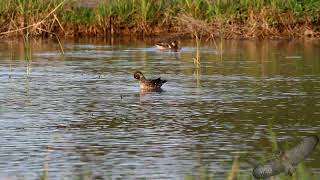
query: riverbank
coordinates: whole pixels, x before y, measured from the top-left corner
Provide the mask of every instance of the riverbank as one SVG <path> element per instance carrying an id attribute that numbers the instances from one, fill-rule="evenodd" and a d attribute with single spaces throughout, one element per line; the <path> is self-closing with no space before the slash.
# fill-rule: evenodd
<path id="1" fill-rule="evenodd" d="M 252 1 L 242 0 L 237 1 L 219 0 L 215 1 L 211 0 L 188 0 L 176 1 L 156 0 L 152 1 L 144 0 L 128 0 L 88 1 L 84 4 L 77 1 L 61 0 L 34 0 L 26 1 L 11 0 L 0 2 L 0 37 L 7 37 L 26 35 L 46 37 L 52 35 L 58 35 L 62 37 L 94 36 L 107 37 L 114 35 L 161 36 L 168 38 L 193 35 L 204 36 L 207 38 L 248 39 L 279 39 L 284 38 L 288 39 L 293 38 L 320 38 L 320 1 L 309 0 L 303 1 L 290 0 L 284 1 L 270 0 L 260 1 L 256 0 Z"/>

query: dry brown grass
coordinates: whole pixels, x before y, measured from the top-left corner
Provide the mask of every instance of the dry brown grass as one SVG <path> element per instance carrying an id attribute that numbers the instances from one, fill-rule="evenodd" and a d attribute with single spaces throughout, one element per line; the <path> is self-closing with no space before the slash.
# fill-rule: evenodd
<path id="1" fill-rule="evenodd" d="M 242 38 L 302 38 L 306 37 L 313 38 L 320 38 L 320 20 L 318 16 L 302 12 L 298 15 L 292 10 L 285 10 L 267 4 L 258 8 L 253 6 L 237 5 L 230 4 L 231 8 L 226 5 L 219 6 L 216 1 L 205 1 L 203 0 L 187 1 L 192 3 L 190 4 L 179 2 L 173 5 L 164 0 L 148 1 L 137 1 L 123 0 L 118 3 L 114 0 L 102 1 L 106 4 L 98 4 L 85 1 L 85 7 L 75 3 L 80 1 L 54 0 L 44 0 L 38 2 L 46 3 L 43 9 L 39 9 L 37 5 L 31 3 L 39 1 L 31 0 L 23 4 L 15 6 L 12 5 L 1 9 L 1 2 L 0 5 L 0 37 L 17 36 L 21 36 L 26 33 L 32 36 L 54 37 L 61 36 L 99 36 L 122 35 L 161 36 L 167 36 L 170 34 L 179 34 L 180 36 L 191 35 L 197 39 L 201 39 L 205 37 L 206 39 L 225 38 L 229 39 Z M 209 11 L 208 7 L 220 9 L 222 12 L 215 12 Z M 234 10 L 229 12 L 221 8 L 225 7 Z"/>

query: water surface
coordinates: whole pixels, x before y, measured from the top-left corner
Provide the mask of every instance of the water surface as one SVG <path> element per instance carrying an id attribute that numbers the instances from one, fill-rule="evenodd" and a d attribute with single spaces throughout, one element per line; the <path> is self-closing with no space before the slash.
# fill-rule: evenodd
<path id="1" fill-rule="evenodd" d="M 230 170 L 235 157 L 240 157 L 240 173 L 245 176 L 250 176 L 252 168 L 246 161 L 247 156 L 261 160 L 268 156 L 272 156 L 274 150 L 272 138 L 276 138 L 280 146 L 292 146 L 305 136 L 319 133 L 320 103 L 320 42 L 266 41 L 222 41 L 222 50 L 218 41 L 218 49 L 213 42 L 203 42 L 201 48 L 201 67 L 196 69 L 192 59 L 195 55 L 195 45 L 193 41 L 182 41 L 183 47 L 180 52 L 172 52 L 160 51 L 155 48 L 152 41 L 142 41 L 131 39 L 118 39 L 111 41 L 93 39 L 63 40 L 64 54 L 62 56 L 58 43 L 50 40 L 31 41 L 31 60 L 28 59 L 22 44 L 15 41 L 4 41 L 0 43 L 0 138 L 0 177 L 15 179 L 37 179 L 41 177 L 52 179 L 76 179 L 80 177 L 90 177 L 94 179 L 118 178 L 125 179 L 145 178 L 150 179 L 181 179 L 191 176 L 201 176 L 206 172 L 218 179 L 225 178 Z M 163 92 L 141 92 L 132 74 L 137 70 L 144 72 L 147 77 L 153 78 L 160 77 L 169 81 L 163 86 Z M 320 174 L 319 149 L 307 159 L 305 166 L 316 174 Z"/>

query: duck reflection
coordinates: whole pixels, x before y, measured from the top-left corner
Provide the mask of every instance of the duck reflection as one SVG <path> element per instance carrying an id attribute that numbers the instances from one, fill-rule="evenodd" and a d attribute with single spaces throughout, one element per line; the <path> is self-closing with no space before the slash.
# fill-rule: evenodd
<path id="1" fill-rule="evenodd" d="M 166 91 L 161 88 L 158 89 L 152 89 L 154 90 L 150 89 L 152 90 L 148 89 L 140 89 L 139 93 L 140 97 L 146 96 L 147 95 L 156 94 L 160 94 Z"/>

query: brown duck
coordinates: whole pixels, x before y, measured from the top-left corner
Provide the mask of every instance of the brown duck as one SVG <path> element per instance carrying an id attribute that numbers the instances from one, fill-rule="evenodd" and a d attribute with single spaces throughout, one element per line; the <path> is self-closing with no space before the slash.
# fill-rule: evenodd
<path id="1" fill-rule="evenodd" d="M 143 74 L 142 72 L 138 71 L 137 70 L 134 74 L 134 78 L 138 80 L 139 80 L 140 88 L 144 90 L 161 90 L 161 86 L 168 81 L 166 80 L 161 80 L 161 78 L 153 79 L 146 79 Z"/>

